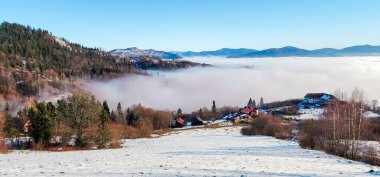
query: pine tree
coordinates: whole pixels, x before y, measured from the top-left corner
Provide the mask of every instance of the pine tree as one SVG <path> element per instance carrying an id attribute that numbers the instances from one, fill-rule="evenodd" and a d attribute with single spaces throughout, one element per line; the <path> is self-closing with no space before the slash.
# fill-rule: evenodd
<path id="1" fill-rule="evenodd" d="M 251 98 L 249 98 L 249 100 L 247 104 L 248 107 L 253 106 L 253 102 Z"/>
<path id="2" fill-rule="evenodd" d="M 178 108 L 177 113 L 177 115 L 181 115 L 182 113 L 182 112 L 181 108 Z"/>
<path id="3" fill-rule="evenodd" d="M 213 102 L 212 109 L 212 113 L 216 113 L 217 111 L 216 105 L 214 100 Z"/>
<path id="4" fill-rule="evenodd" d="M 10 106 L 7 102 L 4 108 L 4 113 L 5 119 L 4 126 L 2 130 L 4 133 L 6 137 L 11 138 L 15 137 L 16 133 L 16 130 L 14 122 L 12 117 L 10 113 Z"/>
<path id="5" fill-rule="evenodd" d="M 122 108 L 120 101 L 117 106 L 117 123 L 125 124 L 124 114 Z"/>
<path id="6" fill-rule="evenodd" d="M 252 102 L 252 106 L 255 108 L 257 108 L 257 106 L 255 100 L 253 98 Z"/>
<path id="7" fill-rule="evenodd" d="M 127 120 L 127 124 L 131 126 L 136 126 L 138 121 L 140 117 L 139 117 L 138 113 L 134 112 L 136 111 L 131 110 L 128 108 Z"/>
<path id="8" fill-rule="evenodd" d="M 201 108 L 200 107 L 198 114 L 199 112 L 199 116 L 202 117 L 203 116 L 203 112 Z"/>
<path id="9" fill-rule="evenodd" d="M 100 117 L 99 133 L 98 135 L 97 142 L 98 148 L 105 148 L 110 141 L 111 143 L 112 138 L 112 134 L 110 126 L 110 121 L 111 123 L 109 109 L 106 101 L 103 102 L 103 108 Z"/>
<path id="10" fill-rule="evenodd" d="M 118 119 L 118 118 L 114 111 L 112 110 L 110 114 L 110 119 L 113 121 L 111 122 L 117 123 Z"/>
<path id="11" fill-rule="evenodd" d="M 54 143 L 62 143 L 62 145 L 66 145 L 70 140 L 71 138 L 72 132 L 73 131 L 68 128 L 69 120 L 68 121 L 69 113 L 68 104 L 65 98 L 57 101 L 58 104 L 56 110 L 56 114 L 57 114 L 55 118 L 52 118 L 52 127 L 54 136 L 61 137 Z"/>
<path id="12" fill-rule="evenodd" d="M 261 97 L 260 100 L 259 108 L 264 108 L 265 105 L 264 104 L 263 97 Z"/>
<path id="13" fill-rule="evenodd" d="M 107 101 L 103 101 L 103 110 L 104 110 L 108 113 L 106 114 L 110 114 L 110 111 Z"/>
<path id="14" fill-rule="evenodd" d="M 51 120 L 49 116 L 49 114 L 46 103 L 45 102 L 39 103 L 35 102 L 35 105 L 29 109 L 28 116 L 31 125 L 30 126 L 30 130 L 29 134 L 33 139 L 36 144 L 41 143 L 45 146 L 47 146 L 50 144 L 51 134 Z"/>

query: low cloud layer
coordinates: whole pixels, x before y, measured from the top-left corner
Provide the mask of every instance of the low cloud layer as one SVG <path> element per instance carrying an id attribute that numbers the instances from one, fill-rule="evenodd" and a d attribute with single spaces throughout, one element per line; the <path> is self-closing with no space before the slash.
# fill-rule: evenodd
<path id="1" fill-rule="evenodd" d="M 323 92 L 332 93 L 338 89 L 345 91 L 350 91 L 357 87 L 364 91 L 368 99 L 380 99 L 380 57 L 347 57 L 343 58 L 270 58 L 248 59 L 204 58 L 187 58 L 187 60 L 203 63 L 213 64 L 215 67 L 201 68 L 193 68 L 169 72 L 157 71 L 151 71 L 152 76 L 128 76 L 105 82 L 92 82 L 85 84 L 86 88 L 99 99 L 108 101 L 114 108 L 119 101 L 124 107 L 139 103 L 143 105 L 155 108 L 174 110 L 180 108 L 186 112 L 193 111 L 205 106 L 211 107 L 212 100 L 216 100 L 217 106 L 227 105 L 232 106 L 245 105 L 250 96 L 257 101 L 263 96 L 265 102 L 297 98 L 301 98 L 308 92 Z"/>

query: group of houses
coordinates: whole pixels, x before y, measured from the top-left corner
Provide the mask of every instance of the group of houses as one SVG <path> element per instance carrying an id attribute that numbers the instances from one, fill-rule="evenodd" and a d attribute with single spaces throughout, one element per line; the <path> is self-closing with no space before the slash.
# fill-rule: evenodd
<path id="1" fill-rule="evenodd" d="M 260 114 L 283 115 L 287 115 L 292 112 L 299 112 L 299 110 L 319 110 L 326 106 L 330 102 L 338 99 L 331 94 L 323 93 L 309 93 L 304 96 L 303 100 L 293 106 L 283 106 L 269 109 L 261 108 L 260 109 L 253 106 L 245 106 L 239 109 L 237 112 L 226 115 L 217 120 L 213 121 L 204 121 L 201 117 L 197 116 L 192 117 L 189 121 L 186 122 L 184 118 L 178 117 L 174 118 L 172 122 L 170 127 L 174 128 L 178 128 L 186 126 L 196 126 L 211 123 L 229 122 L 233 123 L 242 122 L 249 122 Z"/>
<path id="2" fill-rule="evenodd" d="M 311 109 L 320 108 L 326 106 L 330 101 L 338 99 L 332 95 L 324 93 L 309 93 L 305 95 L 303 101 L 296 106 L 300 109 Z"/>
<path id="3" fill-rule="evenodd" d="M 190 120 L 191 121 L 186 122 L 184 118 L 180 117 L 175 117 L 172 122 L 170 126 L 172 128 L 181 128 L 187 126 L 197 126 L 222 122 L 232 122 L 230 123 L 244 122 L 242 121 L 248 122 L 250 121 L 259 114 L 259 110 L 256 108 L 252 106 L 246 106 L 244 107 L 239 109 L 238 112 L 229 114 L 224 116 L 217 120 L 213 121 L 206 121 L 201 118 L 202 117 L 197 116 L 193 116 Z"/>
<path id="4" fill-rule="evenodd" d="M 190 119 L 192 120 L 190 122 L 186 122 L 183 118 L 180 117 L 174 118 L 170 126 L 172 128 L 181 128 L 185 126 L 198 126 L 206 124 L 207 122 L 202 119 L 198 116 L 194 116 L 194 117 Z"/>

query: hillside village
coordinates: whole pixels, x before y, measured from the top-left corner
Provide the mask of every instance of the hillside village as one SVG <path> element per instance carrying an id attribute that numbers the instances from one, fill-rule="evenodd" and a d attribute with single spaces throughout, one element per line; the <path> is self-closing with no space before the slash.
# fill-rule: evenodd
<path id="1" fill-rule="evenodd" d="M 248 123 L 252 122 L 252 120 L 261 115 L 272 116 L 280 117 L 293 120 L 298 121 L 305 119 L 319 119 L 323 117 L 324 111 L 326 107 L 330 104 L 336 101 L 341 101 L 334 96 L 330 94 L 324 93 L 307 93 L 302 100 L 297 100 L 294 102 L 288 101 L 284 101 L 281 103 L 277 103 L 277 106 L 273 107 L 270 102 L 266 107 L 265 104 L 262 106 L 252 105 L 252 103 L 248 103 L 248 105 L 240 108 L 235 112 L 224 115 L 218 119 L 207 121 L 203 120 L 201 116 L 195 116 L 190 119 L 188 117 L 186 122 L 183 117 L 179 116 L 175 117 L 171 125 L 172 128 L 180 128 L 188 126 L 194 126 L 214 124 L 225 125 L 230 125 L 238 123 Z M 364 113 L 369 118 L 380 118 L 380 114 L 373 112 L 367 109 Z"/>

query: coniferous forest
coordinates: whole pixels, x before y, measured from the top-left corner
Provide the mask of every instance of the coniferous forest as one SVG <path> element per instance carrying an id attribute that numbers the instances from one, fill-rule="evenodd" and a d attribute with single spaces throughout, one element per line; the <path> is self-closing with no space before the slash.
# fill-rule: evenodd
<path id="1" fill-rule="evenodd" d="M 142 58 L 133 60 L 129 58 L 122 58 L 114 56 L 98 48 L 90 48 L 82 46 L 78 44 L 68 42 L 66 39 L 57 37 L 45 30 L 32 28 L 32 27 L 13 23 L 3 22 L 0 27 L 0 99 L 10 100 L 15 97 L 34 96 L 38 95 L 42 90 L 47 88 L 62 89 L 67 88 L 69 84 L 78 79 L 105 79 L 115 77 L 121 74 L 144 74 L 144 69 L 175 69 L 193 66 L 198 64 L 185 61 L 168 61 L 155 58 Z"/>

